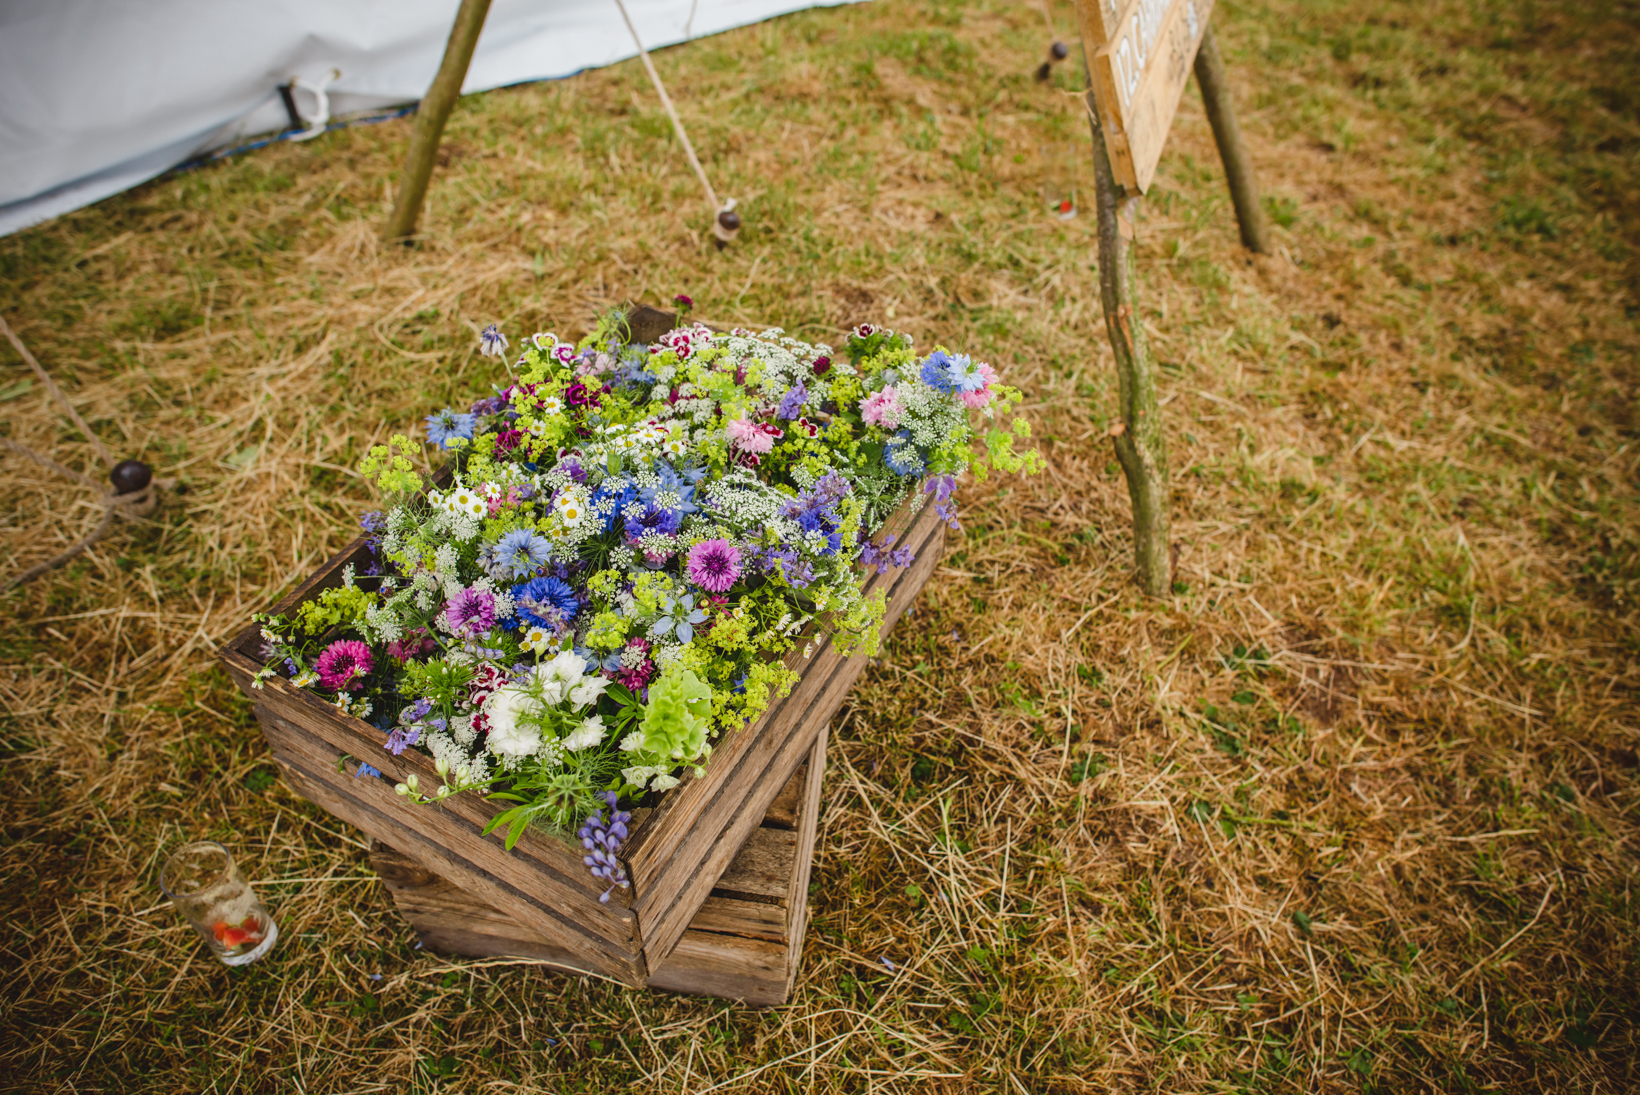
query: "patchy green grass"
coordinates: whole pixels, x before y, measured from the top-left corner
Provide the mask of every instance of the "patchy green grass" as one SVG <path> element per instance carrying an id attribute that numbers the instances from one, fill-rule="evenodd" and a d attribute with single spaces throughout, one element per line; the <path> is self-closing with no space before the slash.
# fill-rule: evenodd
<path id="1" fill-rule="evenodd" d="M 1269 258 L 1242 253 L 1199 99 L 1189 90 L 1140 228 L 1145 314 L 1162 361 L 1180 555 L 1173 598 L 1148 602 L 1132 588 L 1125 492 L 1103 433 L 1115 406 L 1087 213 L 1062 223 L 1041 209 L 1045 153 L 1087 141 L 1071 65 L 1034 82 L 1046 41 L 1040 12 L 1019 5 L 885 2 L 792 15 L 657 55 L 720 192 L 741 198 L 748 227 L 729 251 L 713 250 L 696 185 L 637 64 L 465 99 L 451 123 L 418 251 L 376 244 L 410 123 L 344 131 L 174 176 L 0 242 L 0 307 L 112 446 L 183 478 L 190 490 L 57 573 L 7 596 L 0 634 L 7 995 L 0 1003 L 0 1061 L 30 1091 L 904 1090 L 1025 1092 L 1618 1091 L 1636 1088 L 1635 813 L 1640 764 L 1636 398 L 1640 377 L 1640 8 L 1631 0 L 1555 6 L 1523 0 L 1248 0 L 1214 12 L 1280 246 Z M 757 1012 L 417 951 L 354 833 L 284 788 L 244 700 L 211 662 L 215 645 L 344 541 L 369 498 L 350 468 L 373 437 L 488 387 L 477 329 L 574 331 L 605 305 L 684 292 L 713 320 L 775 323 L 819 339 L 866 318 L 978 351 L 1024 385 L 1050 470 L 1038 479 L 970 487 L 963 536 L 836 726 L 803 973 L 790 1007 Z M 241 972 L 213 966 L 153 885 L 160 851 L 184 838 L 221 838 L 245 858 L 282 923 L 275 955 Z M 74 488 L 12 458 L 2 492 L 7 570 L 47 557 L 96 520 Z M 7 435 L 79 467 L 90 451 L 10 356 L 0 386 Z"/>

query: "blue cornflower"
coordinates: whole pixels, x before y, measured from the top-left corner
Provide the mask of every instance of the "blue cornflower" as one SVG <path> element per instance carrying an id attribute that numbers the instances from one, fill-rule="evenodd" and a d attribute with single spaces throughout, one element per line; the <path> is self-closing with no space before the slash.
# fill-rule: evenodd
<path id="1" fill-rule="evenodd" d="M 926 468 L 926 464 L 911 441 L 908 433 L 902 430 L 901 434 L 890 440 L 884 452 L 884 459 L 889 468 L 899 475 L 905 477 L 920 475 Z"/>
<path id="2" fill-rule="evenodd" d="M 943 351 L 936 351 L 921 363 L 920 375 L 923 382 L 934 390 L 949 394 L 955 390 L 955 382 L 952 369 L 953 363 L 952 358 Z"/>
<path id="3" fill-rule="evenodd" d="M 680 515 L 675 511 L 659 507 L 652 502 L 646 506 L 642 515 L 625 517 L 625 533 L 629 538 L 640 539 L 645 533 L 653 532 L 671 535 L 677 533 L 682 525 Z"/>
<path id="4" fill-rule="evenodd" d="M 623 477 L 618 479 L 606 479 L 593 494 L 590 507 L 595 515 L 602 514 L 603 532 L 614 531 L 624 520 L 623 509 L 638 498 L 640 494 L 631 481 Z"/>
<path id="5" fill-rule="evenodd" d="M 532 529 L 520 528 L 505 533 L 494 547 L 494 567 L 491 573 L 497 577 L 526 577 L 549 561 L 551 546 L 546 538 Z"/>
<path id="6" fill-rule="evenodd" d="M 458 413 L 449 407 L 435 414 L 427 416 L 428 441 L 446 449 L 450 447 L 450 442 L 457 439 L 472 440 L 474 425 L 474 416 L 470 413 Z"/>
<path id="7" fill-rule="evenodd" d="M 800 381 L 797 385 L 789 390 L 781 400 L 776 411 L 777 417 L 787 420 L 794 420 L 802 415 L 803 408 L 809 398 L 804 382 Z"/>
<path id="8" fill-rule="evenodd" d="M 695 600 L 693 594 L 685 594 L 677 598 L 666 598 L 662 603 L 663 616 L 650 626 L 649 633 L 652 638 L 660 639 L 671 633 L 678 642 L 686 644 L 692 641 L 695 625 L 704 622 L 706 618 L 705 611 L 694 608 Z"/>
<path id="9" fill-rule="evenodd" d="M 501 333 L 498 327 L 492 324 L 485 327 L 480 336 L 480 355 L 485 356 L 499 356 L 507 349 L 509 342 L 505 335 Z"/>
<path id="10" fill-rule="evenodd" d="M 560 622 L 572 619 L 579 610 L 580 602 L 571 586 L 557 577 L 548 576 L 536 578 L 514 587 L 515 611 L 521 622 L 554 631 Z M 549 609 L 562 620 L 554 619 L 545 612 Z"/>

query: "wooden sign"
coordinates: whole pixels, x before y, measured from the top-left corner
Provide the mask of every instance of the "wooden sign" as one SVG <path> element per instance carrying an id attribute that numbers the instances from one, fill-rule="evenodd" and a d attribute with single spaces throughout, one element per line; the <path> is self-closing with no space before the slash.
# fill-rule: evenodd
<path id="1" fill-rule="evenodd" d="M 1077 4 L 1083 40 L 1110 159 L 1117 181 L 1129 189 L 1145 192 L 1152 180 L 1185 84 L 1208 23 L 1214 0 L 1082 0 Z"/>

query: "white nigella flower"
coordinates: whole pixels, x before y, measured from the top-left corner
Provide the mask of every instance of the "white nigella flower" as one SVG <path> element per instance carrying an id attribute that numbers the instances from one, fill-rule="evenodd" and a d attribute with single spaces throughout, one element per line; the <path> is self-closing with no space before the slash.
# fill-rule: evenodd
<path id="1" fill-rule="evenodd" d="M 577 751 L 601 744 L 607 735 L 607 731 L 600 716 L 595 715 L 584 720 L 579 727 L 564 738 L 562 742 L 563 748 L 568 751 Z"/>
<path id="2" fill-rule="evenodd" d="M 575 706 L 586 706 L 595 703 L 607 687 L 609 683 L 606 678 L 595 675 L 581 677 L 580 681 L 569 689 L 568 699 Z"/>
<path id="3" fill-rule="evenodd" d="M 528 690 L 515 687 L 506 687 L 496 691 L 484 706 L 489 725 L 487 748 L 497 755 L 529 755 L 535 753 L 541 743 L 541 732 L 536 726 L 523 724 L 522 720 L 536 704 L 537 700 Z"/>

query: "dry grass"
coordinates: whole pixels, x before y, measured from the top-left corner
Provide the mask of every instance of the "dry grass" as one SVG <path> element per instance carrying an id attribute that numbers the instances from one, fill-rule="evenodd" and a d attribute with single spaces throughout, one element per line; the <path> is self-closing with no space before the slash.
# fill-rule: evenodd
<path id="1" fill-rule="evenodd" d="M 1565 6 L 1491 0 L 1244 0 L 1217 16 L 1282 250 L 1253 262 L 1240 252 L 1199 101 L 1189 91 L 1142 228 L 1148 319 L 1163 358 L 1181 556 L 1176 597 L 1146 602 L 1130 585 L 1125 495 L 1102 432 L 1114 404 L 1086 216 L 1062 225 L 1036 209 L 1040 148 L 1086 137 L 1072 99 L 1028 79 L 1043 46 L 1041 14 L 1023 6 L 884 3 L 800 14 L 660 55 L 721 191 L 743 198 L 750 228 L 722 255 L 707 247 L 695 187 L 635 64 L 463 101 L 417 253 L 386 252 L 373 241 L 409 122 L 339 133 L 164 180 L 0 243 L 0 307 L 119 452 L 143 455 L 193 488 L 70 567 L 8 598 L 0 638 L 5 764 L 3 1083 L 36 1091 L 771 1090 L 1070 1092 L 1635 1091 L 1640 536 L 1636 490 L 1640 11 L 1632 0 Z M 865 317 L 985 352 L 1030 391 L 1049 473 L 968 491 L 966 534 L 837 727 L 803 979 L 791 1007 L 764 1014 L 415 952 L 357 837 L 276 783 L 247 705 L 211 663 L 212 647 L 346 538 L 367 494 L 349 469 L 370 438 L 488 380 L 472 351 L 477 325 L 572 328 L 608 302 L 684 291 L 716 319 L 777 320 L 813 336 Z M 160 847 L 209 835 L 238 847 L 278 911 L 284 937 L 272 960 L 233 974 L 213 966 L 155 892 Z M 9 573 L 75 539 L 97 515 L 72 488 L 8 457 L 2 562 Z M 9 357 L 0 385 L 9 436 L 78 466 L 88 451 Z"/>

